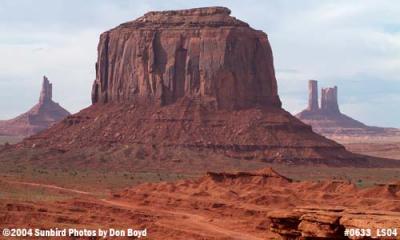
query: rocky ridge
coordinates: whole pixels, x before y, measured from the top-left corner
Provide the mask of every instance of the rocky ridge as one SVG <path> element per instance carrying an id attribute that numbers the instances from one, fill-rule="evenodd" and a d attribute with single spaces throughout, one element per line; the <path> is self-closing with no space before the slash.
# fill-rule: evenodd
<path id="1" fill-rule="evenodd" d="M 400 223 L 400 187 L 399 183 L 387 184 L 378 184 L 370 187 L 360 188 L 348 181 L 327 180 L 321 181 L 295 181 L 281 175 L 270 168 L 254 172 L 211 172 L 202 178 L 191 180 L 184 180 L 172 183 L 150 183 L 127 189 L 116 195 L 116 199 L 144 204 L 148 206 L 167 207 L 181 210 L 186 209 L 194 213 L 213 215 L 215 219 L 221 216 L 225 216 L 223 223 L 214 220 L 213 223 L 220 226 L 229 222 L 228 226 L 233 229 L 247 229 L 246 233 L 265 234 L 263 239 L 275 239 L 279 236 L 284 239 L 372 239 L 368 237 L 362 238 L 344 236 L 345 229 L 371 229 L 371 237 L 379 239 L 384 238 L 377 236 L 377 229 L 400 229 Z M 235 218 L 234 223 L 230 218 Z"/>

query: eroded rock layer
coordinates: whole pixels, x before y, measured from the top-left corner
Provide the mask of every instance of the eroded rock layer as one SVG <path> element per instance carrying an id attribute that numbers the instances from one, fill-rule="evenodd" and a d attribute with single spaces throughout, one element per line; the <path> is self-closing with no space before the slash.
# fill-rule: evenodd
<path id="1" fill-rule="evenodd" d="M 103 105 L 96 105 L 82 111 L 78 114 L 68 117 L 60 123 L 48 130 L 25 140 L 22 145 L 26 147 L 45 148 L 49 146 L 57 151 L 50 156 L 56 158 L 62 158 L 64 152 L 76 152 L 80 154 L 78 159 L 84 160 L 82 154 L 93 160 L 94 167 L 98 163 L 100 151 L 107 152 L 109 160 L 104 163 L 111 164 L 117 160 L 124 161 L 135 168 L 157 168 L 162 167 L 171 168 L 195 166 L 193 161 L 198 161 L 198 170 L 210 163 L 217 163 L 223 160 L 232 159 L 261 161 L 267 163 L 277 162 L 292 164 L 324 164 L 336 166 L 386 166 L 398 165 L 399 161 L 387 161 L 370 158 L 348 152 L 343 146 L 312 132 L 310 127 L 301 122 L 282 109 L 276 108 L 257 108 L 235 111 L 216 111 L 206 105 L 190 100 L 185 100 L 162 108 L 145 106 L 107 104 Z M 92 148 L 102 149 L 94 153 L 83 150 Z M 58 151 L 62 156 L 57 156 Z"/>

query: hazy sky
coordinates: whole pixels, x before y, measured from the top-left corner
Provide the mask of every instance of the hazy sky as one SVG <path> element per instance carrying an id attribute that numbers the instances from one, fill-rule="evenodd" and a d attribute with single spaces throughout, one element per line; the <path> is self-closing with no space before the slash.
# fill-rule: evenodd
<path id="1" fill-rule="evenodd" d="M 379 0 L 374 1 L 364 0 L 324 0 L 276 0 L 258 1 L 164 0 L 156 1 L 112 0 L 0 0 L 0 119 L 11 118 L 29 109 L 38 99 L 42 76 L 46 74 L 54 84 L 54 99 L 73 113 L 90 105 L 91 84 L 95 77 L 96 50 L 99 34 L 124 22 L 135 19 L 150 10 L 160 10 L 212 6 L 226 6 L 232 10 L 232 15 L 249 23 L 253 28 L 262 30 L 268 34 L 272 46 L 280 96 L 285 108 L 294 114 L 306 107 L 307 99 L 307 79 L 318 79 L 320 86 L 339 85 L 339 100 L 342 112 L 371 125 L 400 127 L 400 2 L 396 0 L 389 1 Z"/>

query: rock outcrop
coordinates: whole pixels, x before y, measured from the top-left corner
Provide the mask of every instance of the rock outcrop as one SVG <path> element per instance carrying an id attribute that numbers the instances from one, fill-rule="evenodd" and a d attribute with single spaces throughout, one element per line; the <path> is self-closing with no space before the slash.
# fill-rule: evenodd
<path id="1" fill-rule="evenodd" d="M 28 111 L 15 118 L 10 120 L 0 121 L 0 135 L 17 136 L 22 136 L 24 137 L 32 135 L 50 127 L 51 126 L 68 116 L 70 113 L 52 100 L 52 85 L 46 76 L 44 76 L 39 101 L 37 104 Z"/>
<path id="2" fill-rule="evenodd" d="M 304 110 L 295 116 L 305 123 L 311 125 L 314 131 L 327 137 L 354 136 L 365 136 L 374 135 L 372 136 L 380 135 L 384 136 L 387 135 L 400 134 L 400 131 L 392 128 L 384 128 L 368 126 L 342 113 L 339 108 L 338 101 L 338 90 L 337 86 L 321 89 L 321 106 L 319 109 L 318 100 L 318 90 L 317 81 L 313 80 L 309 80 L 309 100 L 308 107 Z"/>
<path id="3" fill-rule="evenodd" d="M 348 181 L 327 180 L 319 181 L 292 181 L 269 168 L 258 172 L 220 173 L 209 173 L 202 178 L 140 185 L 125 190 L 119 193 L 116 198 L 125 202 L 133 202 L 153 207 L 168 206 L 168 209 L 176 209 L 180 211 L 187 209 L 192 213 L 203 214 L 207 216 L 216 216 L 212 222 L 216 226 L 222 226 L 215 220 L 221 217 L 223 222 L 229 222 L 228 226 L 234 229 L 243 229 L 243 233 L 253 233 L 263 239 L 371 239 L 371 237 L 378 239 L 395 239 L 394 235 L 387 238 L 382 237 L 382 232 L 378 235 L 377 230 L 382 229 L 399 230 L 400 226 L 400 191 L 399 184 L 394 183 L 391 187 L 387 185 L 379 186 L 365 186 L 360 188 Z M 356 229 L 371 229 L 370 238 L 356 238 Z M 345 229 L 349 230 L 349 236 L 345 236 Z M 392 188 L 391 195 L 386 190 Z M 268 236 L 258 235 L 258 233 L 268 234 Z"/>
<path id="4" fill-rule="evenodd" d="M 252 29 L 245 23 L 230 16 L 230 9 L 219 7 L 216 8 L 202 8 L 178 11 L 151 12 L 134 21 L 125 23 L 101 35 L 98 49 L 99 53 L 97 63 L 96 80 L 93 86 L 92 99 L 93 103 L 126 102 L 140 104 L 151 102 L 160 106 L 171 104 L 183 97 L 198 98 L 204 101 L 210 101 L 219 109 L 239 109 L 257 106 L 280 106 L 273 64 L 271 48 L 265 33 Z"/>
<path id="5" fill-rule="evenodd" d="M 396 238 L 398 229 L 400 228 L 400 213 L 396 212 L 381 211 L 351 210 L 344 208 L 336 207 L 338 208 L 296 208 L 292 210 L 283 210 L 273 211 L 268 214 L 271 221 L 270 228 L 271 231 L 277 233 L 284 239 L 374 239 L 391 239 Z M 381 230 L 384 229 L 385 233 Z"/>
<path id="6" fill-rule="evenodd" d="M 173 11 L 151 12 L 133 21 L 125 23 L 102 34 L 100 38 L 96 68 L 96 79 L 93 85 L 92 97 L 93 105 L 77 114 L 69 117 L 49 130 L 25 140 L 21 147 L 50 147 L 63 153 L 77 151 L 81 149 L 102 149 L 89 156 L 93 161 L 84 161 L 97 166 L 99 152 L 103 152 L 110 161 L 102 161 L 111 164 L 119 150 L 118 159 L 139 169 L 155 167 L 178 168 L 188 162 L 193 170 L 198 167 L 203 169 L 223 160 L 229 163 L 227 159 L 256 160 L 266 163 L 281 162 L 292 164 L 318 164 L 367 166 L 385 163 L 381 161 L 373 163 L 365 157 L 347 152 L 343 146 L 314 133 L 309 126 L 303 123 L 281 108 L 274 71 L 271 47 L 266 34 L 251 28 L 245 23 L 230 16 L 230 9 L 218 7 Z M 127 146 L 135 150 L 125 151 Z"/>

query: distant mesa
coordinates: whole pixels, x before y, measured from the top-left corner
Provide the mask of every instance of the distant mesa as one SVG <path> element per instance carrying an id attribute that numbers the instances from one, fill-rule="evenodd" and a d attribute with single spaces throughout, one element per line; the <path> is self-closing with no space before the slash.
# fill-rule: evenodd
<path id="1" fill-rule="evenodd" d="M 336 86 L 321 89 L 321 96 L 320 100 L 321 106 L 319 106 L 318 95 L 318 82 L 315 80 L 309 80 L 308 85 L 309 92 L 308 107 L 304 110 L 295 116 L 305 123 L 311 125 L 314 131 L 323 135 L 329 136 L 346 135 L 356 136 L 363 135 L 378 135 L 393 134 L 397 133 L 397 129 L 368 126 L 342 113 L 339 108 L 338 101 L 338 87 Z"/>
<path id="2" fill-rule="evenodd" d="M 48 128 L 66 117 L 70 115 L 70 113 L 52 100 L 52 89 L 53 85 L 51 84 L 46 76 L 44 76 L 39 101 L 37 104 L 28 111 L 15 118 L 10 120 L 0 121 L 0 135 L 13 136 L 19 136 L 26 137 L 37 133 L 43 130 Z"/>

